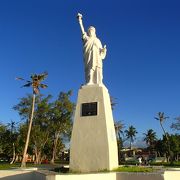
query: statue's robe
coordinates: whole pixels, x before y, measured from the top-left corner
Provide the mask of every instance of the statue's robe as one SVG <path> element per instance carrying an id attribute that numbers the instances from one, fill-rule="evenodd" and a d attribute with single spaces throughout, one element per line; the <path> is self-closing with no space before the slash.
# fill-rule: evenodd
<path id="1" fill-rule="evenodd" d="M 100 41 L 97 37 L 89 37 L 85 32 L 82 38 L 83 40 L 83 49 L 84 59 L 85 71 L 85 75 L 86 83 L 88 83 L 90 78 L 90 70 L 97 71 L 98 68 L 101 72 L 101 80 L 102 78 L 102 58 L 101 53 L 102 45 Z M 94 77 L 93 81 L 94 83 L 98 83 L 97 77 Z"/>

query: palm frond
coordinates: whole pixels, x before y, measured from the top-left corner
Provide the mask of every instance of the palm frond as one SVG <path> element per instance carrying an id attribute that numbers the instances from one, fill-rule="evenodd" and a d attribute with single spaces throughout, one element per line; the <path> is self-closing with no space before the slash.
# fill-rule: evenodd
<path id="1" fill-rule="evenodd" d="M 46 72 L 43 73 L 38 75 L 38 77 L 37 77 L 39 81 L 43 81 L 48 75 L 48 73 Z"/>
<path id="2" fill-rule="evenodd" d="M 40 87 L 43 88 L 47 88 L 48 86 L 44 84 L 40 84 Z"/>
<path id="3" fill-rule="evenodd" d="M 32 84 L 32 82 L 30 82 L 26 84 L 21 87 L 30 87 Z"/>
<path id="4" fill-rule="evenodd" d="M 15 80 L 26 80 L 20 77 L 16 77 Z"/>
<path id="5" fill-rule="evenodd" d="M 26 84 L 21 87 L 28 87 L 32 86 L 33 90 L 34 95 L 35 94 L 39 94 L 39 87 L 43 88 L 47 88 L 48 86 L 44 84 L 40 84 L 41 82 L 42 81 L 47 77 L 48 73 L 46 72 L 43 73 L 38 75 L 39 74 L 33 74 L 29 77 L 33 80 L 32 81 L 28 81 L 26 80 Z M 22 77 L 17 77 L 16 80 L 24 80 L 26 79 L 20 78 Z"/>

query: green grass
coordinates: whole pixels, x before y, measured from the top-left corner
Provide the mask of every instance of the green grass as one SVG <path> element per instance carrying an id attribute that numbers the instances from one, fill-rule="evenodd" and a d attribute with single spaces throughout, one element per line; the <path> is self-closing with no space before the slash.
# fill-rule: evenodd
<path id="1" fill-rule="evenodd" d="M 180 161 L 176 162 L 173 162 L 172 164 L 169 162 L 153 162 L 149 164 L 155 166 L 159 166 L 172 167 L 176 167 L 180 168 Z"/>
<path id="2" fill-rule="evenodd" d="M 16 168 L 20 167 L 20 163 L 12 164 L 13 165 L 6 163 L 0 163 L 0 170 L 6 170 L 14 168 Z"/>
<path id="3" fill-rule="evenodd" d="M 124 166 L 120 167 L 117 167 L 119 168 L 112 170 L 115 172 L 153 172 L 153 168 L 151 167 L 147 167 L 133 166 Z"/>
<path id="4" fill-rule="evenodd" d="M 157 171 L 157 168 L 150 167 L 138 166 L 131 166 L 125 165 L 123 166 L 113 170 L 113 172 L 150 172 Z M 72 173 L 67 170 L 69 169 L 63 169 L 59 167 L 58 168 L 58 164 L 54 165 L 55 166 L 48 164 L 41 164 L 39 165 L 31 163 L 27 163 L 27 168 L 30 167 L 39 167 L 45 169 L 51 167 L 49 168 L 54 169 L 55 172 L 62 173 Z M 20 168 L 21 163 L 16 163 L 11 165 L 7 163 L 0 163 L 0 170 L 6 170 L 16 168 Z M 176 167 L 180 168 L 180 162 L 174 162 L 173 165 L 169 163 L 154 163 L 150 165 L 156 166 L 171 167 Z M 104 171 L 99 171 L 102 172 L 110 172 L 106 170 L 102 170 Z"/>
<path id="5" fill-rule="evenodd" d="M 6 170 L 16 168 L 20 168 L 21 164 L 22 163 L 16 163 L 12 164 L 6 163 L 0 163 L 0 170 Z M 48 165 L 48 167 L 51 166 L 52 166 L 53 169 L 54 167 L 55 166 L 48 164 L 38 164 L 30 163 L 26 163 L 26 166 L 27 168 L 32 167 L 39 167 L 45 169 Z"/>

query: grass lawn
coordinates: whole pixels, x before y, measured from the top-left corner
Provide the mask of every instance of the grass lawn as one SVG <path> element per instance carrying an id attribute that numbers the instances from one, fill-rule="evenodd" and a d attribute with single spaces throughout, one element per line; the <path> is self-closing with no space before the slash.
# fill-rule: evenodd
<path id="1" fill-rule="evenodd" d="M 12 165 L 8 163 L 0 163 L 0 170 L 5 170 L 13 168 L 17 168 L 20 167 L 20 163 L 12 164 Z"/>
<path id="2" fill-rule="evenodd" d="M 20 168 L 21 164 L 22 163 L 16 163 L 12 164 L 6 163 L 0 163 L 0 170 L 6 170 L 16 168 Z M 35 167 L 39 168 L 37 167 L 45 169 L 53 168 L 57 165 L 43 164 L 39 164 L 39 165 L 32 163 L 26 163 L 26 167 L 28 168 L 31 167 Z"/>
<path id="3" fill-rule="evenodd" d="M 124 166 L 120 167 L 117 167 L 119 168 L 112 170 L 115 172 L 152 172 L 155 170 L 151 167 L 147 167 L 137 166 Z"/>
<path id="4" fill-rule="evenodd" d="M 159 168 L 157 168 L 150 166 L 151 167 L 145 166 L 139 166 L 123 165 L 125 166 L 121 166 L 116 169 L 113 170 L 113 172 L 150 172 L 157 171 Z M 62 165 L 58 164 L 53 165 L 49 164 L 42 164 L 38 165 L 33 163 L 27 163 L 27 168 L 30 167 L 35 167 L 45 169 L 50 169 L 56 172 L 61 173 L 69 173 L 69 169 L 63 168 Z M 16 163 L 11 165 L 8 163 L 0 163 L 0 170 L 6 170 L 16 168 L 20 168 L 21 163 Z M 151 165 L 155 166 L 157 165 L 162 167 L 160 167 L 160 168 L 165 167 L 176 167 L 180 168 L 180 162 L 178 162 L 171 165 L 168 163 L 155 163 Z M 109 172 L 107 171 L 102 171 L 105 172 Z"/>

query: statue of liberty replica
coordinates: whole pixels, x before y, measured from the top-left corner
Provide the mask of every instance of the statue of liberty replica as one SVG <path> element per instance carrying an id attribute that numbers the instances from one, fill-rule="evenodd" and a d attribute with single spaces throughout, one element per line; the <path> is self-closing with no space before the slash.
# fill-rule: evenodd
<path id="1" fill-rule="evenodd" d="M 103 75 L 102 70 L 103 65 L 102 60 L 105 58 L 106 54 L 106 44 L 103 48 L 101 42 L 96 36 L 96 31 L 95 27 L 91 26 L 89 27 L 87 32 L 85 32 L 82 21 L 82 16 L 83 15 L 79 14 L 77 16 L 80 26 L 82 34 L 83 46 L 84 65 L 85 67 L 85 77 L 87 85 L 92 84 L 102 84 Z"/>
<path id="2" fill-rule="evenodd" d="M 73 129 L 71 138 L 70 151 L 70 170 L 77 172 L 93 172 L 102 170 L 106 169 L 111 170 L 118 167 L 118 162 L 117 143 L 115 133 L 114 124 L 111 105 L 110 98 L 107 88 L 103 85 L 103 59 L 105 59 L 107 50 L 106 45 L 102 46 L 101 42 L 96 36 L 96 31 L 95 27 L 91 26 L 88 28 L 87 32 L 85 32 L 82 20 L 82 15 L 78 13 L 77 17 L 80 27 L 82 35 L 83 47 L 83 57 L 85 73 L 85 84 L 79 89 L 78 96 L 74 118 Z"/>

